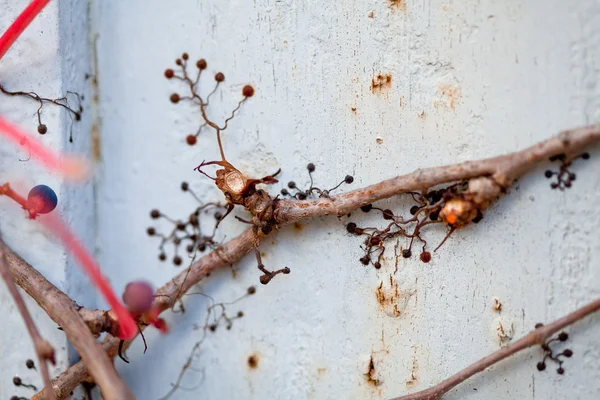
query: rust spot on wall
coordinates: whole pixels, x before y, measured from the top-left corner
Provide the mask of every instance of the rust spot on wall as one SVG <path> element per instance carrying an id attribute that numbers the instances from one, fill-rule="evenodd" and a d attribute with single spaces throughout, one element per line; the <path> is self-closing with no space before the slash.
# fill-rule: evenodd
<path id="1" fill-rule="evenodd" d="M 434 104 L 436 108 L 442 106 L 450 109 L 454 109 L 456 105 L 460 98 L 460 90 L 456 84 L 452 83 L 444 83 L 439 85 L 438 86 L 438 98 Z"/>
<path id="2" fill-rule="evenodd" d="M 375 14 L 374 15 L 374 11 L 370 11 L 368 14 L 369 19 L 370 18 L 374 18 Z"/>
<path id="3" fill-rule="evenodd" d="M 416 355 L 413 356 L 413 361 L 411 371 L 411 377 L 410 379 L 406 381 L 406 387 L 411 388 L 418 384 L 418 379 L 417 374 L 419 369 L 418 362 L 416 358 Z"/>
<path id="4" fill-rule="evenodd" d="M 351 107 L 351 111 L 356 114 L 357 108 L 355 107 Z"/>
<path id="5" fill-rule="evenodd" d="M 98 117 L 92 125 L 91 130 L 91 144 L 92 148 L 91 150 L 92 156 L 94 161 L 101 161 L 101 151 L 100 128 L 100 122 Z"/>
<path id="6" fill-rule="evenodd" d="M 418 117 L 421 119 L 425 119 L 427 115 L 425 111 L 423 110 L 422 112 L 418 114 Z"/>
<path id="7" fill-rule="evenodd" d="M 376 378 L 375 375 L 376 372 L 374 363 L 373 356 L 371 356 L 370 359 L 367 372 L 364 374 L 368 384 L 372 385 L 372 386 L 376 387 L 381 386 L 382 382 L 381 380 Z"/>
<path id="8" fill-rule="evenodd" d="M 249 356 L 247 360 L 248 367 L 252 369 L 256 369 L 258 367 L 259 359 L 258 355 L 254 354 L 253 354 Z"/>
<path id="9" fill-rule="evenodd" d="M 261 256 L 262 258 L 266 258 L 267 257 L 267 253 L 265 252 L 261 252 Z"/>
<path id="10" fill-rule="evenodd" d="M 323 367 L 319 367 L 321 368 L 317 368 L 317 372 L 318 378 L 319 378 L 323 377 L 326 373 L 327 372 L 327 368 Z"/>
<path id="11" fill-rule="evenodd" d="M 295 222 L 293 226 L 294 226 L 294 230 L 297 232 L 302 232 L 304 228 L 304 227 L 301 223 L 297 222 Z"/>
<path id="12" fill-rule="evenodd" d="M 373 77 L 372 76 L 371 91 L 374 93 L 381 93 L 391 88 L 392 84 L 392 74 L 382 74 L 380 73 Z"/>
<path id="13" fill-rule="evenodd" d="M 407 8 L 406 7 L 406 0 L 388 0 L 390 7 L 393 10 L 398 9 L 404 13 L 406 13 Z"/>
<path id="14" fill-rule="evenodd" d="M 381 281 L 375 292 L 377 300 L 383 311 L 389 316 L 395 318 L 402 316 L 408 304 L 409 299 L 417 293 L 413 291 L 408 292 L 400 290 L 398 283 L 390 273 L 388 280 Z"/>

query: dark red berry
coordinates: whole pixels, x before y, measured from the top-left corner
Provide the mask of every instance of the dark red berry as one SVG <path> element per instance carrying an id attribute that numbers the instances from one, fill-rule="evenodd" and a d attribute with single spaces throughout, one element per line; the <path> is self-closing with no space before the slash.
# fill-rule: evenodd
<path id="1" fill-rule="evenodd" d="M 151 227 L 150 227 L 148 228 L 147 229 L 147 233 L 149 236 L 153 236 L 157 233 L 156 232 L 155 228 Z"/>
<path id="2" fill-rule="evenodd" d="M 569 349 L 565 349 L 562 354 L 566 357 L 569 358 L 573 355 L 573 351 Z"/>
<path id="3" fill-rule="evenodd" d="M 360 262 L 364 265 L 368 265 L 370 261 L 369 257 L 367 256 L 365 256 L 360 258 Z"/>
<path id="4" fill-rule="evenodd" d="M 215 76 L 215 81 L 219 82 L 223 82 L 225 78 L 224 74 L 220 72 L 218 72 Z"/>
<path id="5" fill-rule="evenodd" d="M 175 256 L 173 259 L 173 264 L 177 266 L 180 266 L 182 263 L 182 258 L 179 256 Z"/>
<path id="6" fill-rule="evenodd" d="M 174 71 L 171 69 L 166 69 L 164 73 L 164 76 L 168 79 L 169 79 L 173 78 L 174 74 Z"/>
<path id="7" fill-rule="evenodd" d="M 170 101 L 175 104 L 176 104 L 180 101 L 180 97 L 177 93 L 173 93 L 170 97 Z"/>
<path id="8" fill-rule="evenodd" d="M 191 134 L 186 137 L 186 143 L 191 146 L 195 145 L 197 142 L 197 137 L 195 135 Z"/>
<path id="9" fill-rule="evenodd" d="M 565 371 L 564 368 L 560 367 L 557 369 L 557 373 L 561 375 L 563 375 Z"/>
<path id="10" fill-rule="evenodd" d="M 161 261 L 165 261 L 167 257 L 165 253 L 160 253 L 159 256 L 159 260 Z"/>
<path id="11" fill-rule="evenodd" d="M 160 217 L 160 213 L 159 210 L 155 209 L 153 209 L 152 211 L 151 209 L 150 215 L 152 219 L 156 219 Z"/>
<path id="12" fill-rule="evenodd" d="M 422 262 L 427 263 L 431 261 L 431 256 L 430 252 L 425 251 L 420 254 L 420 258 Z"/>
<path id="13" fill-rule="evenodd" d="M 392 210 L 388 209 L 384 209 L 386 210 L 383 210 L 383 218 L 386 220 L 392 220 L 394 218 L 394 214 L 393 214 Z"/>
<path id="14" fill-rule="evenodd" d="M 47 126 L 44 124 L 39 124 L 37 128 L 38 133 L 43 135 L 43 134 L 47 133 Z"/>
<path id="15" fill-rule="evenodd" d="M 256 293 L 256 288 L 253 286 L 249 286 L 247 290 L 247 294 L 252 295 Z"/>
<path id="16" fill-rule="evenodd" d="M 382 265 L 380 265 L 382 264 L 378 261 L 374 263 L 374 266 L 376 269 L 380 269 Z"/>
<path id="17" fill-rule="evenodd" d="M 207 68 L 207 63 L 205 59 L 201 59 L 197 61 L 196 66 L 201 70 L 203 70 Z"/>
<path id="18" fill-rule="evenodd" d="M 188 53 L 185 53 L 185 51 L 182 55 L 182 59 L 184 60 L 188 60 L 189 58 L 189 57 Z"/>
<path id="19" fill-rule="evenodd" d="M 242 93 L 244 97 L 252 97 L 254 93 L 254 88 L 250 85 L 245 85 L 242 90 Z"/>

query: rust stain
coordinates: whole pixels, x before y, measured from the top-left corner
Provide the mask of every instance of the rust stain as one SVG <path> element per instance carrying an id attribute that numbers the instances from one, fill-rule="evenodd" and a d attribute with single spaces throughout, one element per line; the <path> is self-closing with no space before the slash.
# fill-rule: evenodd
<path id="1" fill-rule="evenodd" d="M 100 127 L 100 122 L 98 117 L 92 125 L 91 130 L 91 145 L 92 147 L 91 151 L 93 159 L 95 162 L 101 161 L 101 150 Z"/>
<path id="2" fill-rule="evenodd" d="M 499 300 L 498 298 L 494 298 L 494 302 L 492 306 L 493 310 L 496 311 L 500 313 L 502 310 L 502 304 Z"/>
<path id="3" fill-rule="evenodd" d="M 294 225 L 294 230 L 297 232 L 302 232 L 304 228 L 302 224 L 298 222 L 295 222 Z"/>
<path id="4" fill-rule="evenodd" d="M 387 90 L 391 88 L 392 84 L 392 74 L 382 74 L 380 73 L 373 77 L 372 76 L 371 91 L 374 93 L 380 93 Z"/>
<path id="5" fill-rule="evenodd" d="M 441 106 L 451 109 L 455 109 L 455 107 L 460 98 L 460 89 L 453 83 L 444 83 L 438 85 L 438 98 L 434 105 L 437 108 Z"/>
<path id="6" fill-rule="evenodd" d="M 375 292 L 377 300 L 382 310 L 389 316 L 395 318 L 401 317 L 408 304 L 409 299 L 417 292 L 404 292 L 400 290 L 398 283 L 390 273 L 389 277 L 389 281 L 381 281 Z"/>
<path id="7" fill-rule="evenodd" d="M 374 18 L 375 14 L 374 15 L 374 11 L 370 11 L 368 14 L 369 19 L 370 18 Z"/>
<path id="8" fill-rule="evenodd" d="M 368 367 L 368 370 L 364 375 L 367 381 L 367 383 L 375 387 L 376 387 L 380 386 L 383 382 L 375 377 L 375 372 L 376 374 L 373 356 L 371 355 Z"/>
<path id="9" fill-rule="evenodd" d="M 417 374 L 419 370 L 419 367 L 418 362 L 416 358 L 416 354 L 413 357 L 413 359 L 411 371 L 411 377 L 410 379 L 406 381 L 406 385 L 408 388 L 412 388 L 418 384 L 418 379 Z M 416 349 L 415 352 L 416 353 Z"/>
<path id="10" fill-rule="evenodd" d="M 356 107 L 351 107 L 351 111 L 354 113 L 356 113 L 357 109 Z"/>
<path id="11" fill-rule="evenodd" d="M 266 258 L 267 257 L 267 253 L 265 252 L 261 252 L 261 258 Z"/>
<path id="12" fill-rule="evenodd" d="M 388 0 L 391 10 L 398 9 L 404 13 L 406 13 L 407 9 L 406 0 Z"/>
<path id="13" fill-rule="evenodd" d="M 259 359 L 258 355 L 254 354 L 253 354 L 249 356 L 247 360 L 248 367 L 252 369 L 256 369 L 258 367 Z"/>
<path id="14" fill-rule="evenodd" d="M 383 139 L 381 137 L 377 137 L 376 139 L 376 143 L 378 144 L 382 144 L 383 143 Z"/>
<path id="15" fill-rule="evenodd" d="M 317 368 L 317 372 L 318 378 L 320 378 L 324 376 L 327 372 L 327 368 L 323 367 L 319 367 L 321 368 Z"/>
<path id="16" fill-rule="evenodd" d="M 422 112 L 418 114 L 418 117 L 421 119 L 425 119 L 427 115 L 425 111 L 423 110 Z"/>

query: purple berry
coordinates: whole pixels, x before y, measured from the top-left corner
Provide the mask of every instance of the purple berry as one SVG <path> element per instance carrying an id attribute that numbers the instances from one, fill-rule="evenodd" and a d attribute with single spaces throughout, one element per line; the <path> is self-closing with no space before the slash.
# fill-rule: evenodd
<path id="1" fill-rule="evenodd" d="M 55 209 L 57 205 L 58 199 L 56 194 L 53 189 L 45 185 L 37 185 L 31 189 L 28 195 L 27 199 L 28 207 L 36 213 L 41 214 L 45 214 L 49 213 Z"/>
<path id="2" fill-rule="evenodd" d="M 154 299 L 154 290 L 149 283 L 142 281 L 135 281 L 127 284 L 123 296 L 123 300 L 132 312 L 141 313 L 148 311 L 151 307 Z"/>

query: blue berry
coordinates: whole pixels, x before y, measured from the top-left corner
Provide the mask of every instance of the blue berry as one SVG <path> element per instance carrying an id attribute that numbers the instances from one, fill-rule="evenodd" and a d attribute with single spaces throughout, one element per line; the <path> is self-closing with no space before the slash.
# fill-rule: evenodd
<path id="1" fill-rule="evenodd" d="M 57 205 L 58 199 L 56 194 L 53 189 L 45 185 L 37 185 L 31 189 L 28 195 L 27 200 L 35 212 L 39 214 L 45 214 L 49 213 L 55 209 Z"/>

